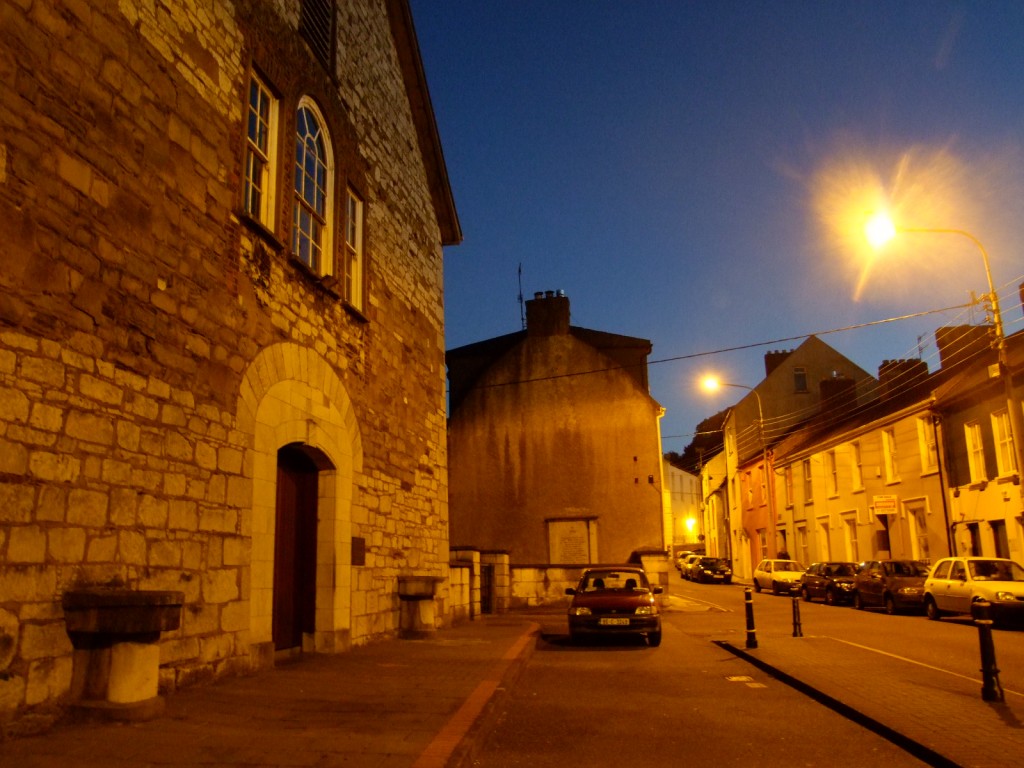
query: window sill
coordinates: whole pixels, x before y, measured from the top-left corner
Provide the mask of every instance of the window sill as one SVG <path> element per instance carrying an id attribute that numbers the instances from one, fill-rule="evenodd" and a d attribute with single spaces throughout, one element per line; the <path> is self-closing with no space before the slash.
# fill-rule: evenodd
<path id="1" fill-rule="evenodd" d="M 1014 485 L 1020 485 L 1020 476 L 1016 473 L 1011 473 L 1013 474 L 1001 475 L 994 480 L 998 484 L 1002 484 L 1011 483 Z"/>
<path id="2" fill-rule="evenodd" d="M 279 252 L 284 249 L 283 243 L 278 239 L 276 235 L 261 222 L 244 212 L 238 211 L 236 214 L 243 225 Z"/>

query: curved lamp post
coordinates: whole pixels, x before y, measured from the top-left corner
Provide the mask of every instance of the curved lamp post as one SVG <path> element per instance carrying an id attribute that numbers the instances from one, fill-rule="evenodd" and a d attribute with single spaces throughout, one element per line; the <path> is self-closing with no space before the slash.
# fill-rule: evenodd
<path id="1" fill-rule="evenodd" d="M 704 391 L 713 392 L 722 387 L 730 387 L 742 389 L 753 393 L 757 403 L 759 432 L 762 448 L 762 457 L 768 508 L 771 524 L 775 525 L 776 518 L 775 514 L 774 491 L 772 486 L 768 460 L 768 449 L 765 431 L 765 425 L 762 402 L 759 394 L 755 388 L 743 385 L 720 381 L 716 376 L 707 376 L 700 382 Z"/>
<path id="2" fill-rule="evenodd" d="M 971 233 L 961 229 L 902 227 L 896 225 L 886 213 L 880 212 L 871 217 L 865 225 L 865 235 L 869 243 L 877 250 L 897 235 L 905 233 L 920 234 L 956 235 L 966 238 L 976 246 L 982 257 L 988 286 L 987 299 L 991 306 L 994 335 L 993 345 L 997 352 L 999 375 L 1003 382 L 1008 414 L 1010 439 L 1014 447 L 1014 456 L 1018 478 L 1024 470 L 1024 417 L 1014 398 L 1009 362 L 997 292 L 994 286 L 988 253 L 979 239 Z M 1022 501 L 1024 508 L 1024 483 L 1019 484 Z"/>

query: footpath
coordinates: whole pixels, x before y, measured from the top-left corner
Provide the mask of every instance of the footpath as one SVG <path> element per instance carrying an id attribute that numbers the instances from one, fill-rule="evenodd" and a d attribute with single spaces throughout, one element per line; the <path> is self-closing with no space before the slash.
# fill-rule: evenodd
<path id="1" fill-rule="evenodd" d="M 43 734 L 0 742 L 0 767 L 7 768 L 149 768 L 295 766 L 378 768 L 463 768 L 469 765 L 473 741 L 498 695 L 512 684 L 531 655 L 543 626 L 557 627 L 564 614 L 491 616 L 439 632 L 425 639 L 384 641 L 337 655 L 308 657 L 258 674 L 190 688 L 168 696 L 163 717 L 142 723 L 62 723 Z M 1024 764 L 1024 696 L 1007 690 L 1004 702 L 992 703 L 982 700 L 980 682 L 824 637 L 806 637 L 790 642 L 758 632 L 758 649 L 747 649 L 741 632 L 707 639 L 900 746 L 926 764 L 943 768 L 1002 768 Z M 686 610 L 685 599 L 671 596 L 675 610 Z"/>

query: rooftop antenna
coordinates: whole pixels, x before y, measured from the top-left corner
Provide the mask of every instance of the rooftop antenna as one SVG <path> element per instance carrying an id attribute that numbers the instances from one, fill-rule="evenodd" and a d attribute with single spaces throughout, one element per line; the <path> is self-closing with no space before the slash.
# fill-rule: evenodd
<path id="1" fill-rule="evenodd" d="M 526 330 L 526 323 L 524 305 L 524 299 L 522 291 L 522 265 L 520 261 L 518 268 L 518 286 L 519 290 L 518 297 L 518 301 L 520 305 L 521 321 L 522 329 Z"/>

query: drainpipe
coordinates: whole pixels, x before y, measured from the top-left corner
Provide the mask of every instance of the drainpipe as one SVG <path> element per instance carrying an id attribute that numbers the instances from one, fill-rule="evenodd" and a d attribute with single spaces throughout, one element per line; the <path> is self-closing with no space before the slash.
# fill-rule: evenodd
<path id="1" fill-rule="evenodd" d="M 938 457 L 938 465 L 939 479 L 944 521 L 944 527 L 947 540 L 947 548 L 949 556 L 953 556 L 955 553 L 953 548 L 952 531 L 946 494 L 946 487 L 944 475 L 944 466 L 946 457 L 946 453 L 944 449 L 944 444 L 940 443 L 939 438 L 938 426 L 941 420 L 941 416 L 932 411 L 932 418 L 933 434 L 938 452 L 940 445 L 943 449 Z"/>

